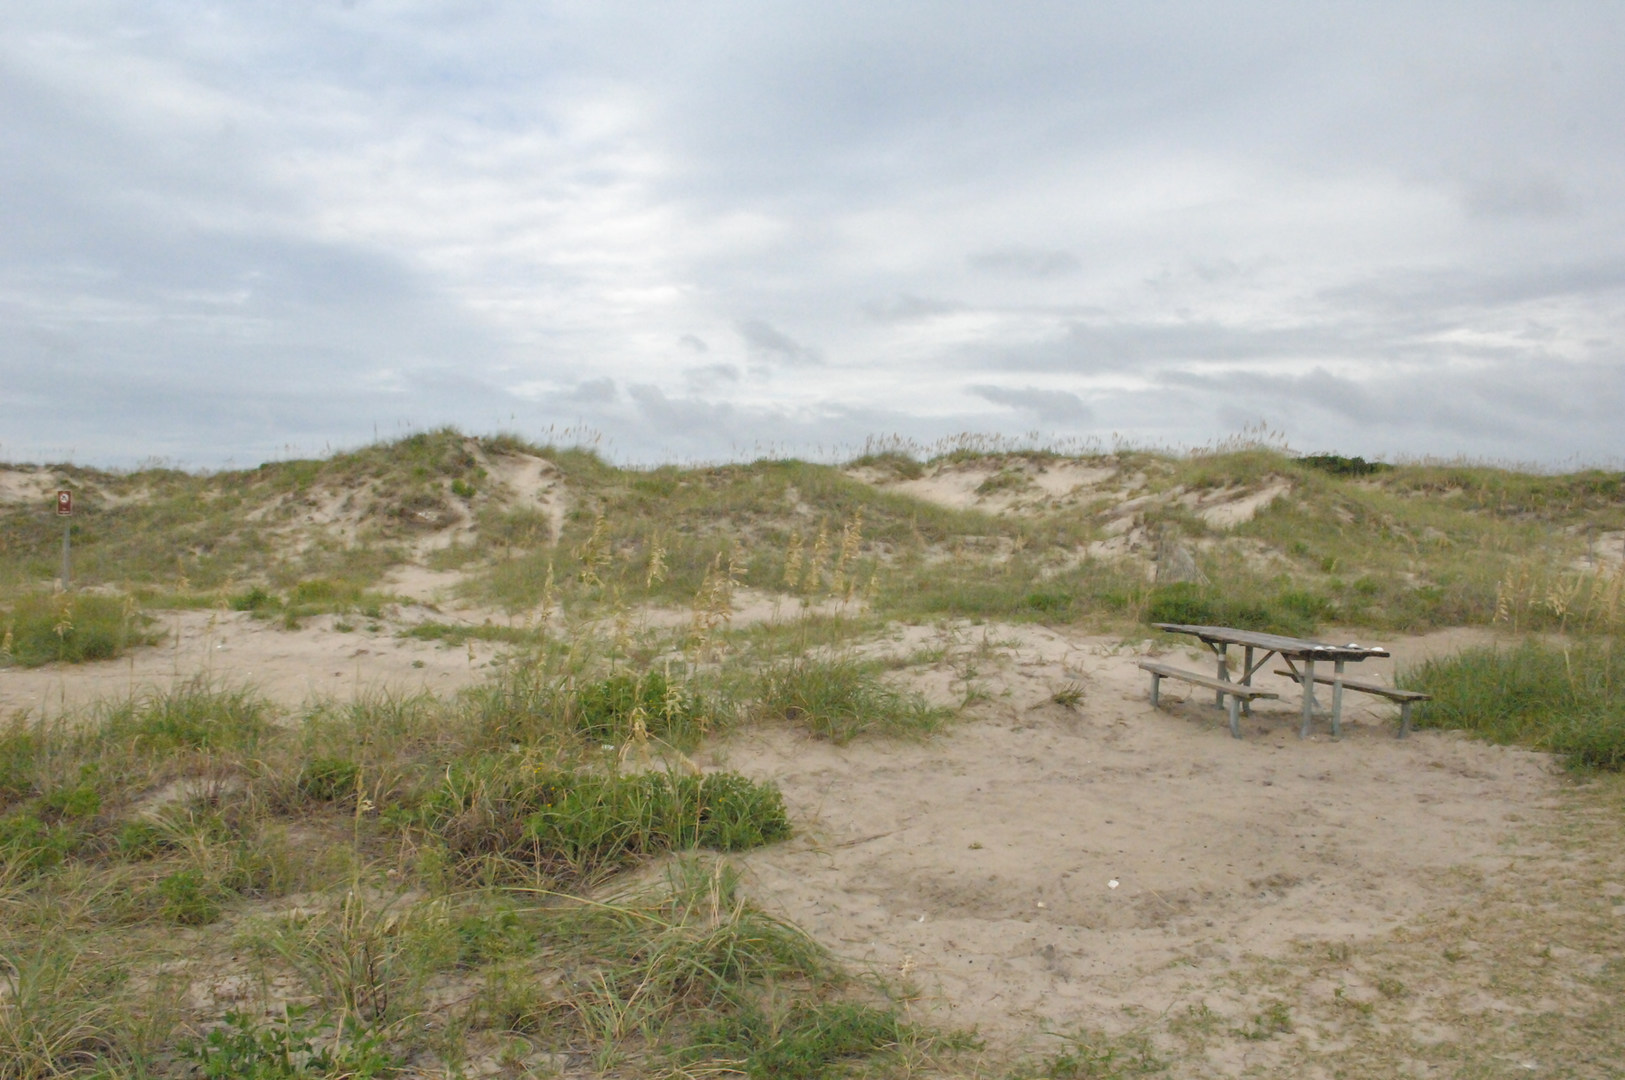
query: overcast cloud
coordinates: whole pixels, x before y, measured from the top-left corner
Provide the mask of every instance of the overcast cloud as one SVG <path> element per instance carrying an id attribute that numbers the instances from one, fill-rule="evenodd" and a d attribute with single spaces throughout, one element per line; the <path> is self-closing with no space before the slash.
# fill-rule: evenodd
<path id="1" fill-rule="evenodd" d="M 0 459 L 242 466 L 447 424 L 538 438 L 572 424 L 602 431 L 611 457 L 631 462 L 839 452 L 877 434 L 929 440 L 967 430 L 1193 446 L 1263 420 L 1301 450 L 1619 464 L 1625 380 L 1625 7 L 1607 3 L 1301 4 L 615 2 L 61 0 L 6 6 L 0 54 Z"/>

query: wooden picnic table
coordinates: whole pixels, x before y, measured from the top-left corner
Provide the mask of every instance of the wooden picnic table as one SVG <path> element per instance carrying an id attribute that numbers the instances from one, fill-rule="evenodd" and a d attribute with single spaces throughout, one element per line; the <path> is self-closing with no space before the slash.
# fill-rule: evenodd
<path id="1" fill-rule="evenodd" d="M 1345 663 L 1391 655 L 1386 649 L 1353 644 L 1339 645 L 1235 628 L 1155 622 L 1156 628 L 1170 632 L 1196 636 L 1214 652 L 1217 658 L 1219 680 L 1251 686 L 1252 676 L 1274 656 L 1280 656 L 1304 691 L 1301 737 L 1309 737 L 1316 704 L 1314 694 L 1316 662 L 1333 662 L 1331 719 L 1334 738 L 1340 735 L 1340 719 Z M 1227 649 L 1234 644 L 1245 650 L 1239 679 L 1232 679 Z M 1223 705 L 1224 693 L 1216 692 L 1216 702 Z M 1300 673 L 1297 663 L 1305 665 Z"/>

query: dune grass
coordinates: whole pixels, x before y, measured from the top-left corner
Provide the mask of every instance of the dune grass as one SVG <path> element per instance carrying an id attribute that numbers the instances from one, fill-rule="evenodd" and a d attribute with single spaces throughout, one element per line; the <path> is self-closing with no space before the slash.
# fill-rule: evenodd
<path id="1" fill-rule="evenodd" d="M 72 663 L 112 659 L 134 646 L 151 643 L 152 637 L 145 629 L 151 622 L 130 599 L 88 594 L 51 594 L 32 592 L 20 595 L 6 608 L 0 608 L 0 665 L 13 664 L 27 668 L 53 662 Z"/>
<path id="2" fill-rule="evenodd" d="M 756 677 L 754 714 L 759 718 L 787 722 L 803 728 L 815 736 L 843 746 L 861 735 L 919 737 L 941 729 L 952 710 L 931 706 L 922 696 L 891 687 L 879 675 L 879 664 L 868 664 L 846 656 L 824 657 L 801 655 L 763 668 Z"/>
<path id="3" fill-rule="evenodd" d="M 16 715 L 0 733 L 0 1078 L 26 1080 L 68 1076 L 388 1076 L 427 1065 L 446 1070 L 501 1041 L 518 1062 L 563 1053 L 633 1070 L 750 1068 L 824 1075 L 854 1067 L 884 1069 L 904 1043 L 922 1054 L 939 1036 L 909 1025 L 875 985 L 854 983 L 818 945 L 744 901 L 724 855 L 781 841 L 794 830 L 777 787 L 733 772 L 699 772 L 677 747 L 702 735 L 712 715 L 751 716 L 744 703 L 721 700 L 727 681 L 704 693 L 679 673 L 603 669 L 604 657 L 562 649 L 513 663 L 486 685 L 452 698 L 379 694 L 286 714 L 249 691 L 200 681 L 44 721 Z M 224 973 L 263 990 L 188 1006 L 184 987 Z M 666 877 L 607 898 L 593 889 L 661 857 L 669 861 Z M 451 1011 L 428 1003 L 458 986 Z"/>
<path id="4" fill-rule="evenodd" d="M 1524 745 L 1561 754 L 1572 768 L 1625 770 L 1625 651 L 1614 638 L 1597 637 L 1562 646 L 1530 638 L 1511 648 L 1481 647 L 1427 662 L 1407 673 L 1401 685 L 1431 693 L 1434 699 L 1421 705 L 1416 716 L 1417 726 L 1463 730 L 1497 743 Z"/>

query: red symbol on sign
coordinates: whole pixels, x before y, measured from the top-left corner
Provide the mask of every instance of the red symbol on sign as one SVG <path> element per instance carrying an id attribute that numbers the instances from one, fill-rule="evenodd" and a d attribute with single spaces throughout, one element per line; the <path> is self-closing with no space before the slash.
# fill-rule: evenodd
<path id="1" fill-rule="evenodd" d="M 67 490 L 59 490 L 57 493 L 57 514 L 60 516 L 72 515 L 72 492 Z"/>

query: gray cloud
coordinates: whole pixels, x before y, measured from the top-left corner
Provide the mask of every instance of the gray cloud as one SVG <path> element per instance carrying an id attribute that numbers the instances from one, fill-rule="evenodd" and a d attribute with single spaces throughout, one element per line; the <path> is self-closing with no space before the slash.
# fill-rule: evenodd
<path id="1" fill-rule="evenodd" d="M 904 293 L 885 301 L 876 300 L 865 302 L 861 307 L 864 314 L 874 321 L 884 323 L 902 323 L 928 319 L 965 310 L 965 305 L 954 301 L 936 299 Z"/>
<path id="2" fill-rule="evenodd" d="M 967 257 L 967 263 L 973 270 L 996 275 L 1017 278 L 1045 279 L 1075 274 L 1082 269 L 1082 262 L 1068 251 L 1016 246 L 1011 246 L 974 253 Z"/>
<path id="3" fill-rule="evenodd" d="M 1029 387 L 1016 389 L 990 385 L 972 385 L 966 387 L 967 391 L 993 403 L 1033 413 L 1040 422 L 1070 428 L 1092 421 L 1092 412 L 1079 396 L 1070 392 Z"/>
<path id="4" fill-rule="evenodd" d="M 569 400 L 586 403 L 606 403 L 616 401 L 618 394 L 615 379 L 605 377 L 578 382 L 572 392 L 567 396 Z"/>
<path id="5" fill-rule="evenodd" d="M 705 353 L 709 351 L 709 346 L 704 340 L 693 334 L 684 334 L 677 341 L 680 346 L 697 353 Z"/>
<path id="6" fill-rule="evenodd" d="M 752 357 L 758 360 L 777 361 L 794 365 L 816 365 L 822 363 L 822 358 L 818 352 L 793 340 L 771 325 L 761 319 L 749 319 L 736 323 L 736 329 L 744 340 Z"/>
<path id="7" fill-rule="evenodd" d="M 738 383 L 742 377 L 740 369 L 732 364 L 713 364 L 686 369 L 683 374 L 690 392 L 711 392 L 728 385 Z"/>

